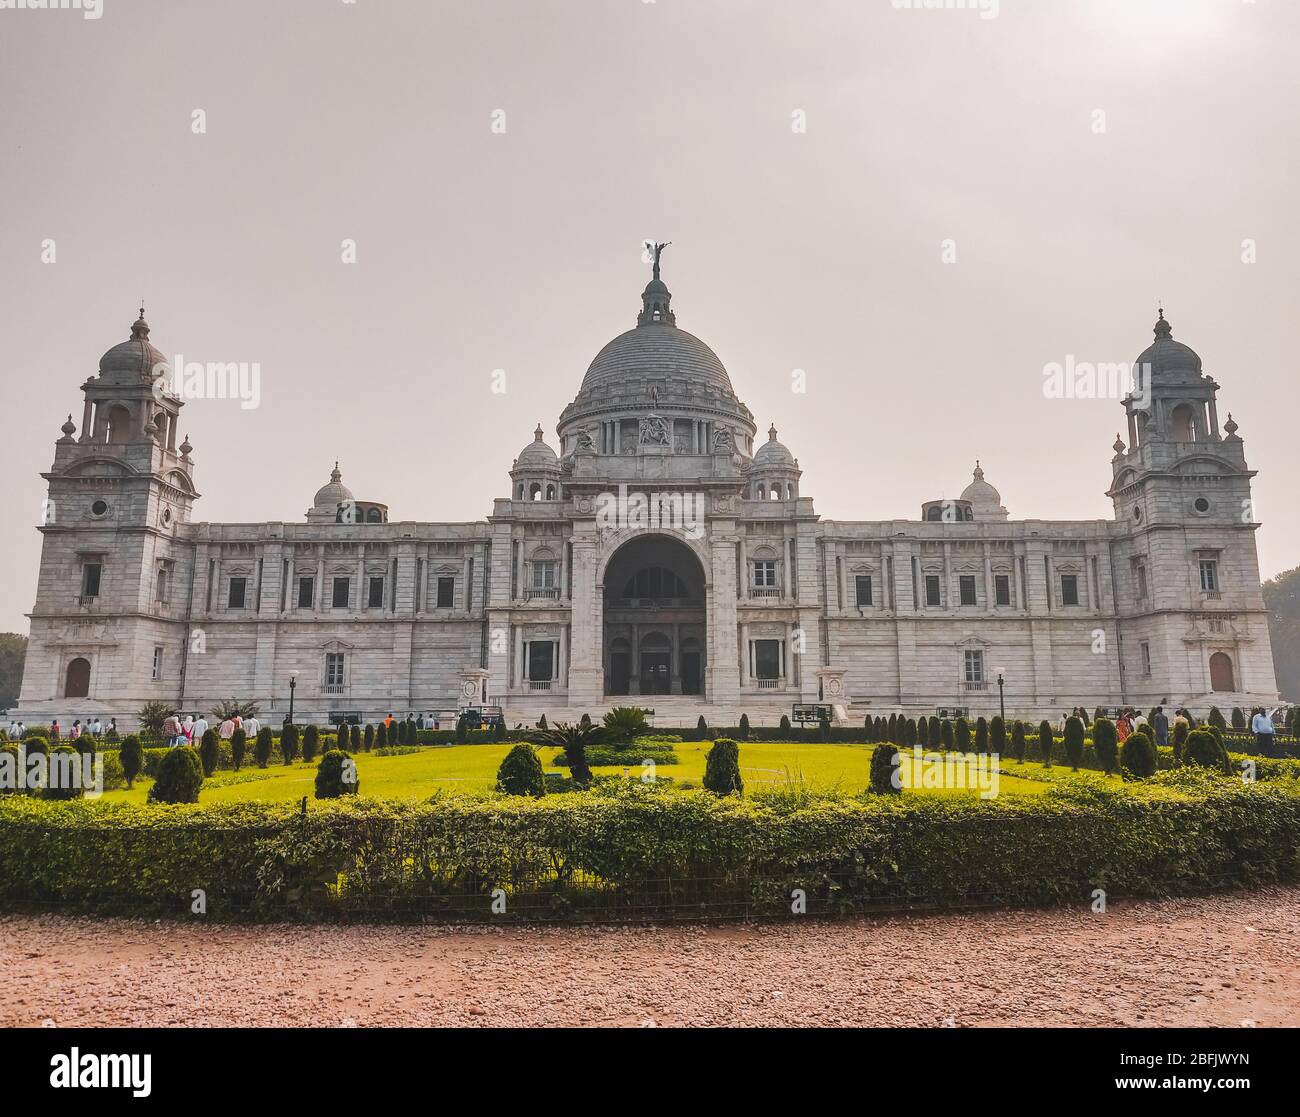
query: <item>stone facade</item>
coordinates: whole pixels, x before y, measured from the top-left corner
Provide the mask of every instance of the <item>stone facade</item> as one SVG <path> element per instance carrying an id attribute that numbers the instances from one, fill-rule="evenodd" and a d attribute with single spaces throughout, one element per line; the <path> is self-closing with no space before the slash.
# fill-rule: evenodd
<path id="1" fill-rule="evenodd" d="M 159 355 L 142 316 L 86 383 L 80 437 L 70 415 L 56 446 L 26 671 L 17 715 L 30 722 L 112 715 L 127 729 L 146 700 L 199 711 L 226 697 L 255 698 L 272 721 L 294 708 L 297 720 L 425 711 L 450 719 L 464 705 L 502 704 L 509 722 L 571 718 L 628 702 L 654 707 L 662 720 L 773 721 L 795 703 L 828 701 L 844 719 L 897 710 L 997 712 L 1001 675 L 1008 714 L 1040 718 L 1076 705 L 1253 705 L 1277 700 L 1254 538 L 1249 471 L 1234 421 L 1218 426 L 1216 383 L 1160 316 L 1136 392 L 1123 401 L 1130 435 L 1112 457 L 1113 519 L 1080 522 L 1013 520 L 980 468 L 959 500 L 927 502 L 918 521 L 822 521 L 799 489 L 801 470 L 772 427 L 755 448 L 756 426 L 716 354 L 677 324 L 657 263 L 636 324 L 598 353 L 558 426 L 558 454 L 538 429 L 510 468 L 510 490 L 482 523 L 391 522 L 386 504 L 354 499 L 337 466 L 299 523 L 196 523 L 193 448 L 175 443 L 181 400 L 154 386 Z"/>

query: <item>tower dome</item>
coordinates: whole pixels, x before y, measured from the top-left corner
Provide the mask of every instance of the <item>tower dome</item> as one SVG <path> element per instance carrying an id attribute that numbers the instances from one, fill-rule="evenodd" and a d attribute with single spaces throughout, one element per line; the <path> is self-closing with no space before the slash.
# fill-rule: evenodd
<path id="1" fill-rule="evenodd" d="M 520 452 L 516 460 L 516 469 L 524 469 L 553 467 L 558 465 L 558 458 L 555 452 L 544 440 L 543 430 L 539 422 L 534 432 L 534 440 L 525 446 Z"/>
<path id="2" fill-rule="evenodd" d="M 123 382 L 153 379 L 155 366 L 166 363 L 166 357 L 148 341 L 150 328 L 144 318 L 144 309 L 142 305 L 138 319 L 132 324 L 130 337 L 107 350 L 99 361 L 99 374 L 101 378 Z"/>
<path id="3" fill-rule="evenodd" d="M 1190 347 L 1173 339 L 1171 326 L 1164 316 L 1162 307 L 1158 309 L 1158 320 L 1153 329 L 1155 340 L 1138 357 L 1135 364 L 1139 377 L 1144 377 L 1148 371 L 1154 377 L 1172 373 L 1184 373 L 1200 375 L 1202 370 L 1202 361 L 1198 354 Z"/>
<path id="4" fill-rule="evenodd" d="M 767 442 L 763 443 L 755 453 L 753 459 L 753 467 L 758 468 L 763 468 L 775 466 L 784 466 L 793 467 L 795 463 L 794 457 L 786 446 L 777 439 L 777 430 L 773 423 L 769 429 Z"/>
<path id="5" fill-rule="evenodd" d="M 315 495 L 313 503 L 313 512 L 328 513 L 330 520 L 334 518 L 339 505 L 354 500 L 352 492 L 342 481 L 339 463 L 336 461 L 328 483 L 319 489 Z"/>
<path id="6" fill-rule="evenodd" d="M 1010 516 L 1007 509 L 1002 506 L 1002 499 L 998 490 L 985 480 L 985 474 L 977 459 L 973 475 L 973 481 L 963 490 L 960 499 L 969 504 L 976 520 L 996 519 L 1005 520 Z"/>

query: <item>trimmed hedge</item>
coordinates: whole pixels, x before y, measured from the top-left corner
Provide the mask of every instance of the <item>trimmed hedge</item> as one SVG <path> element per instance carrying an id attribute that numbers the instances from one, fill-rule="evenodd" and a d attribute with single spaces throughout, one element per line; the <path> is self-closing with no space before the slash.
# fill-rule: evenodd
<path id="1" fill-rule="evenodd" d="M 57 804 L 19 795 L 0 798 L 0 906 L 53 903 L 64 910 L 185 913 L 194 887 L 207 890 L 210 915 L 326 918 L 352 915 L 491 919 L 492 890 L 505 889 L 508 918 L 643 918 L 649 915 L 788 915 L 791 889 L 805 889 L 811 912 L 824 914 L 886 907 L 1083 902 L 1099 886 L 1114 896 L 1162 896 L 1294 880 L 1300 877 L 1300 796 L 1278 784 L 1250 785 L 1199 770 L 1161 773 L 1147 784 L 1104 788 L 1072 781 L 1038 795 L 985 801 L 972 796 L 746 797 L 675 791 L 618 779 L 596 790 L 540 798 L 444 796 L 423 804 L 349 797 L 299 811 L 296 805 L 258 804 L 152 807 L 84 801 Z"/>

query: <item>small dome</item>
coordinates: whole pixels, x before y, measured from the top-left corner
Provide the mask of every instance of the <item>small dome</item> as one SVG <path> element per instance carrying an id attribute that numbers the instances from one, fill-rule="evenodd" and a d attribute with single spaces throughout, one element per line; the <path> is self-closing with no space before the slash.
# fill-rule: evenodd
<path id="1" fill-rule="evenodd" d="M 768 430 L 769 438 L 767 442 L 761 445 L 754 455 L 753 462 L 754 466 L 762 468 L 771 467 L 794 467 L 795 463 L 793 456 L 786 446 L 777 440 L 777 431 L 773 423 Z"/>
<path id="2" fill-rule="evenodd" d="M 1137 359 L 1135 363 L 1139 370 L 1138 375 L 1144 375 L 1148 369 L 1154 377 L 1163 373 L 1186 372 L 1201 374 L 1202 362 L 1198 354 L 1188 346 L 1173 339 L 1171 325 L 1164 317 L 1162 307 L 1158 312 L 1158 320 L 1154 327 L 1155 340 Z"/>
<path id="3" fill-rule="evenodd" d="M 969 503 L 977 519 L 997 518 L 1006 519 L 1008 514 L 1002 503 L 1002 499 L 998 490 L 985 480 L 984 472 L 977 460 L 973 475 L 973 481 L 963 490 L 960 499 Z"/>
<path id="4" fill-rule="evenodd" d="M 328 512 L 332 518 L 340 504 L 354 500 L 351 490 L 342 482 L 337 460 L 328 483 L 318 490 L 314 498 L 314 510 L 320 512 Z"/>
<path id="5" fill-rule="evenodd" d="M 148 341 L 150 328 L 144 318 L 144 308 L 141 307 L 139 317 L 132 326 L 130 338 L 114 346 L 104 353 L 99 362 L 99 376 L 113 379 L 152 379 L 155 366 L 166 363 L 166 357 Z"/>
<path id="6" fill-rule="evenodd" d="M 558 458 L 556 452 L 544 441 L 542 428 L 539 423 L 534 432 L 534 441 L 528 444 L 518 455 L 515 466 L 516 469 L 538 468 L 552 468 L 558 466 Z"/>

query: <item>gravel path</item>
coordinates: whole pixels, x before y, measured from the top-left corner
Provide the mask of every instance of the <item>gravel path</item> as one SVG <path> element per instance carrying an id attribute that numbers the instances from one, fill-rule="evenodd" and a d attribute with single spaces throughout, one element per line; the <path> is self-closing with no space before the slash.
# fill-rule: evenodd
<path id="1" fill-rule="evenodd" d="M 0 917 L 0 1026 L 65 1025 L 623 1025 L 1219 1025 L 1300 1026 L 1300 888 L 1163 902 L 1113 904 L 1106 915 L 1065 909 L 760 925 L 613 928 L 245 927 L 38 916 Z"/>

